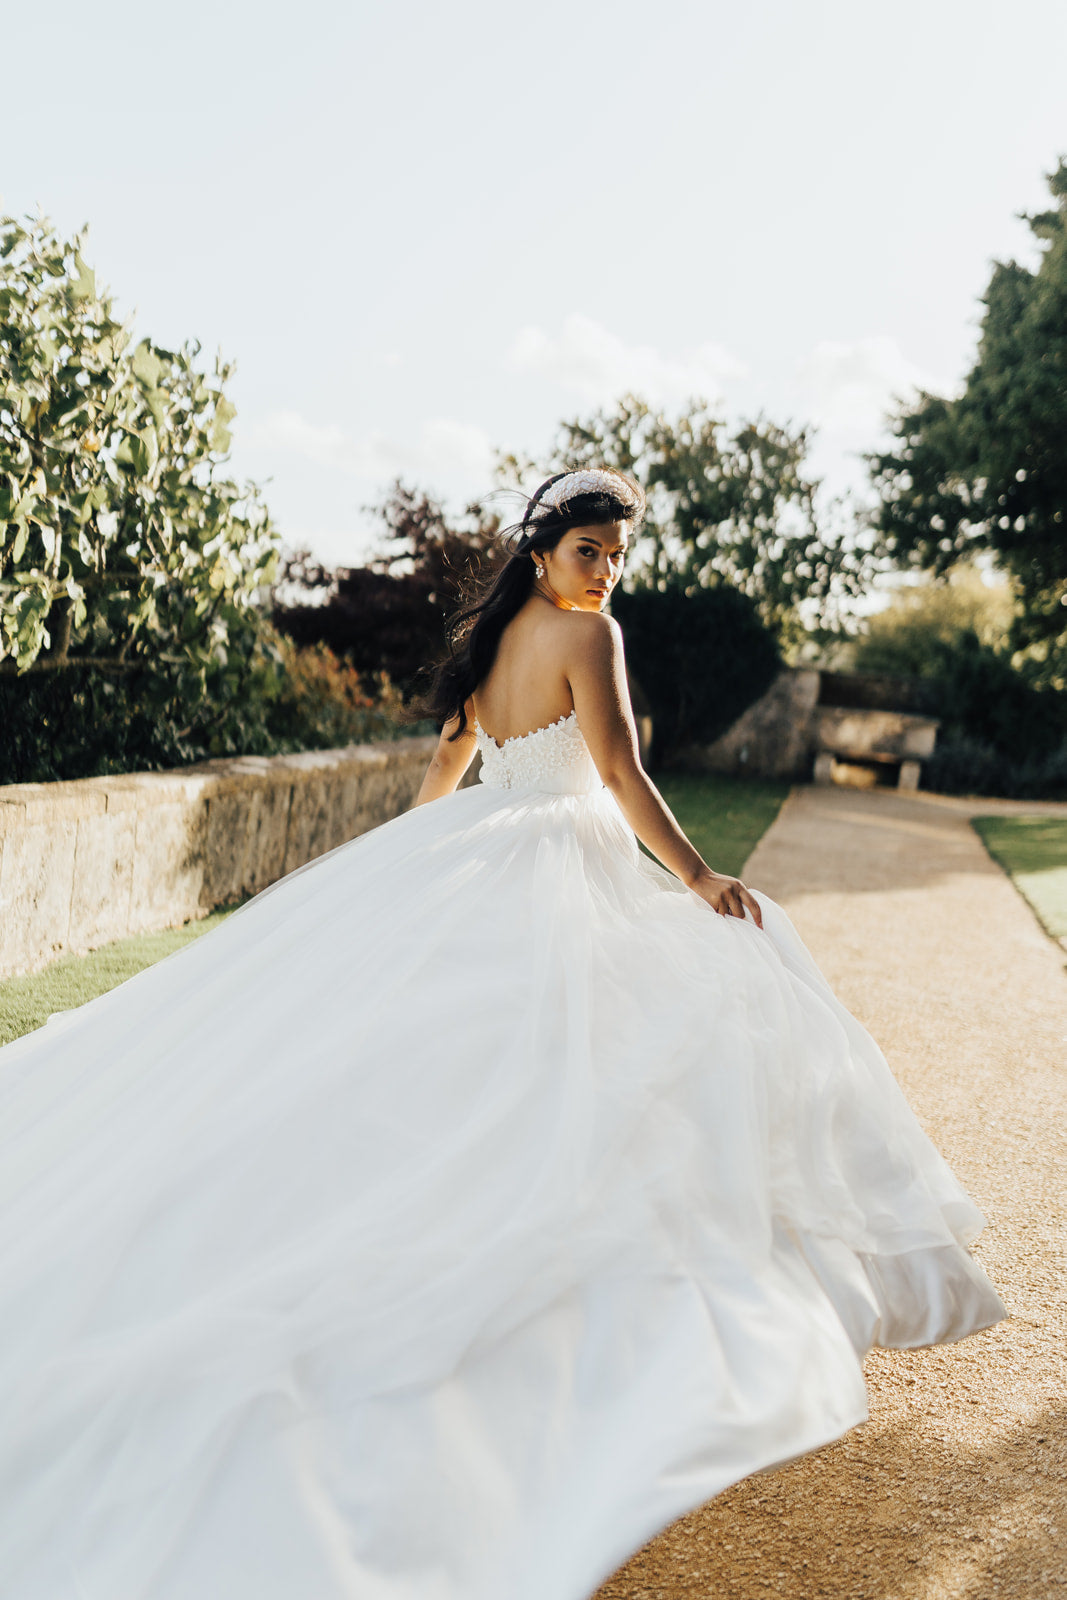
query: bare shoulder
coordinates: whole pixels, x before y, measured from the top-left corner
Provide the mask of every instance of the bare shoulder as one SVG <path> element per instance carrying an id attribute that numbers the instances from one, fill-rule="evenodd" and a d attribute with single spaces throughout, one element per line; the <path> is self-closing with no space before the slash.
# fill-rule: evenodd
<path id="1" fill-rule="evenodd" d="M 583 657 L 600 659 L 612 655 L 621 642 L 622 634 L 618 624 L 611 616 L 600 612 L 572 612 L 563 614 L 561 619 L 566 629 L 565 637 L 568 650 Z"/>
<path id="2" fill-rule="evenodd" d="M 582 611 L 567 614 L 572 623 L 584 634 L 589 637 L 618 636 L 621 632 L 618 623 L 610 614 L 598 611 Z"/>
<path id="3" fill-rule="evenodd" d="M 538 615 L 536 632 L 528 637 L 535 639 L 538 651 L 548 651 L 561 658 L 582 651 L 604 647 L 618 631 L 618 625 L 607 615 L 597 612 L 588 612 L 554 607 Z"/>

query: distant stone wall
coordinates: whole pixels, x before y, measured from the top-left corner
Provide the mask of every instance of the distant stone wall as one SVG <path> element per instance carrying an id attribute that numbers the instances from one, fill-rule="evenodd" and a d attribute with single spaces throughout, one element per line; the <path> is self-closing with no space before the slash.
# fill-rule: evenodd
<path id="1" fill-rule="evenodd" d="M 918 787 L 922 762 L 933 753 L 939 724 L 936 718 L 882 705 L 895 693 L 907 704 L 922 704 L 926 686 L 899 679 L 825 673 L 813 668 L 785 668 L 768 688 L 714 744 L 689 746 L 679 751 L 674 764 L 685 770 L 796 781 L 836 782 L 868 786 L 895 780 L 902 788 Z"/>
<path id="2" fill-rule="evenodd" d="M 748 708 L 721 738 L 709 745 L 693 745 L 679 751 L 676 764 L 684 769 L 740 776 L 749 775 L 764 778 L 801 779 L 809 776 L 820 687 L 820 672 L 815 669 L 783 669 L 763 696 Z"/>
<path id="3" fill-rule="evenodd" d="M 39 969 L 60 954 L 83 952 L 126 935 L 172 927 L 261 889 L 295 868 L 408 809 L 438 741 L 431 736 L 278 757 L 219 759 L 180 769 L 55 783 L 0 786 L 0 978 Z"/>

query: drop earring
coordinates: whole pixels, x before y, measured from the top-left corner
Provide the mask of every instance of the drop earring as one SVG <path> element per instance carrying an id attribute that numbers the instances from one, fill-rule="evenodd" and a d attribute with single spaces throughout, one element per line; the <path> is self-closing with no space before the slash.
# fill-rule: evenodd
<path id="1" fill-rule="evenodd" d="M 535 563 L 535 573 L 537 578 L 540 579 L 544 577 L 545 570 L 543 565 L 539 563 Z"/>

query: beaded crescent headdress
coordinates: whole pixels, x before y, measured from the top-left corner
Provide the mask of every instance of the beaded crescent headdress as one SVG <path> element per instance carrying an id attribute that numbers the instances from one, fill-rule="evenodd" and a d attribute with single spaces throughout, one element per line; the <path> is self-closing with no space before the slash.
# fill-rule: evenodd
<path id="1" fill-rule="evenodd" d="M 606 493 L 626 503 L 637 504 L 637 496 L 625 479 L 610 469 L 590 468 L 561 473 L 547 483 L 530 501 L 523 519 L 523 526 L 535 527 L 537 519 L 530 521 L 536 511 L 561 512 L 568 501 L 578 496 L 589 494 Z"/>
<path id="2" fill-rule="evenodd" d="M 583 469 L 567 473 L 551 482 L 541 497 L 541 504 L 556 508 L 574 496 L 590 493 L 609 493 L 625 501 L 632 500 L 633 494 L 629 487 L 619 475 L 607 469 Z"/>

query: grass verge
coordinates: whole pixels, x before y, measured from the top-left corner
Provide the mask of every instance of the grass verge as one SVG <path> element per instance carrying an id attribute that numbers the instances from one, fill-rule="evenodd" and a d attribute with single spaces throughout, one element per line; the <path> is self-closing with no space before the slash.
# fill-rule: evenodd
<path id="1" fill-rule="evenodd" d="M 1028 902 L 1047 931 L 1055 938 L 1067 938 L 1067 817 L 987 816 L 973 818 L 972 823 L 993 859 L 1008 873 L 1018 890 Z"/>
<path id="2" fill-rule="evenodd" d="M 51 1013 L 74 1008 L 102 994 L 216 926 L 237 906 L 218 909 L 204 918 L 175 928 L 131 937 L 103 946 L 87 955 L 61 957 L 42 971 L 5 980 L 0 984 L 0 1046 L 44 1024 Z"/>
<path id="3" fill-rule="evenodd" d="M 776 817 L 791 787 L 788 782 L 745 780 L 709 775 L 664 772 L 653 777 L 656 785 L 694 846 L 715 871 L 737 876 L 760 838 Z"/>

